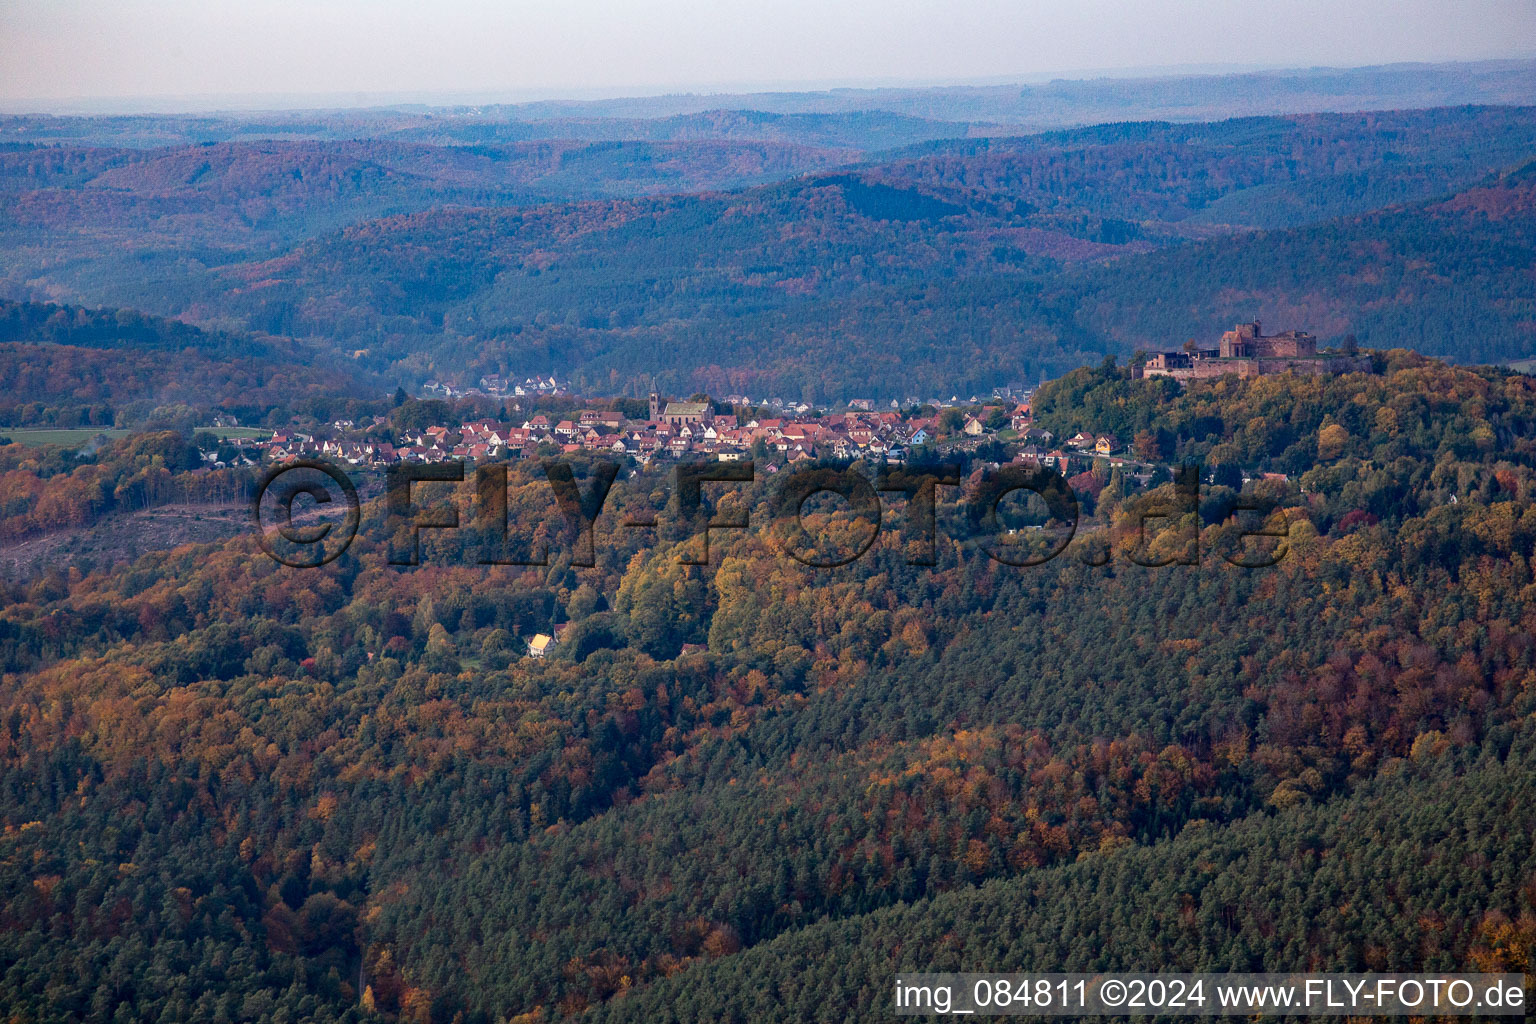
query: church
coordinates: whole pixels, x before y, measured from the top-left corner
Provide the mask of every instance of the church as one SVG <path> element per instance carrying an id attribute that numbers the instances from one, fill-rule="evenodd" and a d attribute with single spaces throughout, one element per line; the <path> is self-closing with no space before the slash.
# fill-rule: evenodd
<path id="1" fill-rule="evenodd" d="M 695 402 L 675 402 L 669 401 L 663 404 L 659 393 L 653 390 L 649 395 L 649 417 L 651 422 L 668 425 L 674 428 L 685 426 L 707 426 L 713 423 L 714 417 L 713 407 L 709 401 Z"/>

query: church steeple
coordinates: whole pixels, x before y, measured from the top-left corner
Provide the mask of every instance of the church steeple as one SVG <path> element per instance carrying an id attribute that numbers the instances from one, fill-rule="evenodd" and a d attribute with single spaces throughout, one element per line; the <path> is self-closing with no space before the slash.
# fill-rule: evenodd
<path id="1" fill-rule="evenodd" d="M 661 400 L 653 378 L 651 390 L 649 394 L 649 419 L 653 422 L 659 421 L 662 410 Z"/>

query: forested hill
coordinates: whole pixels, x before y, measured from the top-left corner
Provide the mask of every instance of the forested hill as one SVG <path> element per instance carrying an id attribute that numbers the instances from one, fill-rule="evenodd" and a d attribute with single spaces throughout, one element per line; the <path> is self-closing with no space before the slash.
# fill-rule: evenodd
<path id="1" fill-rule="evenodd" d="M 291 345 L 282 339 L 259 338 L 223 331 L 202 329 L 194 325 L 126 310 L 97 310 L 43 303 L 0 301 L 0 344 L 19 342 L 102 349 L 129 350 L 175 354 L 190 352 L 227 359 L 272 359 L 280 354 L 291 355 Z"/>
<path id="2" fill-rule="evenodd" d="M 817 1020 L 832 1006 L 852 1020 L 889 1015 L 895 975 L 931 971 L 1054 970 L 1082 971 L 1265 971 L 1282 962 L 1317 971 L 1432 969 L 1530 972 L 1531 960 L 1521 955 L 1536 936 L 1536 888 L 1529 857 L 1511 837 L 1536 833 L 1536 819 L 1525 796 L 1536 786 L 1536 738 L 1528 727 L 1481 755 L 1425 750 L 1353 797 L 1329 805 L 1293 807 L 1224 829 L 1196 819 L 1174 839 L 1140 849 L 1111 845 L 1062 868 L 995 882 L 842 921 L 823 922 L 619 997 L 585 1016 L 588 1020 L 741 1024 Z M 1441 864 L 1483 864 L 1449 886 Z"/>
<path id="3" fill-rule="evenodd" d="M 1361 344 L 1379 348 L 1403 347 L 1464 362 L 1493 362 L 1536 355 L 1531 323 L 1536 322 L 1536 291 L 1529 286 L 1536 268 L 1536 162 L 1528 164 L 1450 197 L 1300 228 L 1170 249 L 1151 258 L 1134 257 L 1085 272 L 1076 280 L 1081 326 L 1110 351 L 1175 348 L 1187 337 L 1210 339 L 1231 323 L 1258 317 L 1271 324 L 1299 325 L 1331 341 L 1353 334 Z"/>
<path id="4" fill-rule="evenodd" d="M 1530 356 L 1532 229 L 1529 174 L 1508 174 L 1531 159 L 1536 108 L 1461 108 L 1248 119 L 1204 125 L 1118 124 L 1020 139 L 938 142 L 892 160 L 846 168 L 853 153 L 764 142 L 562 143 L 452 147 L 380 142 L 234 143 L 156 151 L 14 149 L 0 155 L 13 202 L 0 215 L 4 287 L 17 296 L 60 295 L 292 338 L 362 358 L 367 370 L 400 381 L 556 372 L 590 390 L 615 391 L 655 375 L 668 390 L 780 394 L 818 404 L 876 393 L 886 397 L 981 392 L 1145 348 L 1172 348 L 1252 318 L 1380 348 L 1405 347 L 1461 360 L 1489 361 Z M 538 203 L 552 194 L 611 198 Z M 785 177 L 732 192 L 712 188 Z"/>
<path id="5" fill-rule="evenodd" d="M 1286 547 L 1269 567 L 1243 568 L 1229 485 L 1204 482 L 1198 506 L 1175 507 L 1171 484 L 1143 491 L 1108 468 L 1072 481 L 1088 517 L 1059 559 L 1027 569 L 1003 564 L 974 547 L 946 487 L 935 565 L 911 565 L 920 536 L 896 513 L 866 556 L 833 571 L 794 562 L 768 520 L 778 478 L 765 475 L 708 511 L 749 513 L 749 529 L 715 532 L 710 566 L 683 565 L 667 477 L 643 471 L 619 479 L 597 523 L 593 568 L 574 567 L 547 480 L 525 461 L 508 468 L 511 534 L 552 551 L 548 566 L 485 566 L 472 531 L 433 531 L 418 568 L 389 567 L 382 507 L 367 505 L 357 543 L 330 566 L 298 571 L 273 564 L 249 538 L 155 554 L 116 574 L 54 574 L 6 589 L 0 634 L 0 1002 L 21 1016 L 136 1021 L 503 1021 L 604 1020 L 755 1021 L 874 1015 L 895 972 L 925 967 L 1028 971 L 1072 969 L 1536 971 L 1536 867 L 1528 793 L 1536 766 L 1536 380 L 1517 374 L 1455 368 L 1400 351 L 1376 353 L 1380 374 L 1199 382 L 1181 390 L 1107 366 L 1078 372 L 1042 395 L 1042 414 L 1062 428 L 1167 430 L 1165 454 L 1235 470 L 1288 472 L 1252 487 L 1285 517 Z M 807 513 L 808 530 L 828 543 L 864 536 L 870 524 L 836 509 Z M 529 659 L 524 640 L 568 624 L 553 655 Z M 121 449 L 146 457 L 170 435 Z M 655 513 L 655 532 L 620 526 Z"/>
<path id="6" fill-rule="evenodd" d="M 1536 224 L 1531 215 L 1532 178 L 1528 170 L 1490 179 L 1458 195 L 1303 227 L 1179 244 L 1149 240 L 1155 228 L 1057 207 L 1047 212 L 1003 193 L 889 181 L 876 172 L 815 177 L 738 193 L 518 210 L 445 211 L 361 225 L 270 262 L 222 269 L 197 299 L 266 332 L 334 339 L 347 348 L 369 348 L 404 374 L 474 376 L 487 370 L 557 369 L 589 387 L 611 387 L 656 373 L 682 390 L 784 392 L 816 403 L 873 392 L 886 395 L 980 390 L 1136 350 L 1179 347 L 1190 336 L 1208 341 L 1240 319 L 1308 329 L 1332 344 L 1353 333 L 1360 343 L 1484 362 L 1529 355 Z"/>
<path id="7" fill-rule="evenodd" d="M 380 394 L 385 384 L 359 371 L 352 360 L 290 339 L 202 328 L 129 310 L 95 310 L 44 303 L 0 302 L 0 426 L 64 427 L 83 426 L 139 427 L 152 418 L 180 419 L 196 413 L 205 419 L 213 410 L 232 413 L 244 422 L 257 422 L 275 406 L 289 407 L 323 396 L 326 402 Z"/>
<path id="8" fill-rule="evenodd" d="M 857 150 L 765 140 L 656 142 L 615 140 L 587 143 L 562 140 L 512 144 L 436 146 L 376 139 L 338 141 L 240 141 L 154 149 L 0 146 L 0 191 L 9 206 L 0 226 L 12 240 L 40 231 L 89 236 L 109 235 L 140 252 L 164 248 L 207 249 L 237 252 L 295 240 L 361 220 L 449 205 L 517 205 L 737 187 L 837 166 L 859 157 Z"/>
<path id="9" fill-rule="evenodd" d="M 1449 194 L 1532 158 L 1536 107 L 1470 107 L 1445 109 L 1241 118 L 1209 123 L 1123 122 L 1023 137 L 941 141 L 915 147 L 878 166 L 885 177 L 914 184 L 974 189 L 1021 199 L 1038 208 L 1086 212 L 1142 224 L 1179 225 L 1195 237 L 1216 227 L 1289 227 Z"/>

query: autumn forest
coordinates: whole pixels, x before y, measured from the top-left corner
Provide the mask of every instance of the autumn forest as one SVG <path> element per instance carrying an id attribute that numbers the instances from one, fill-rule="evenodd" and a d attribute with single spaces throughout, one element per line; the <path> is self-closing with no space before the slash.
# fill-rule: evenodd
<path id="1" fill-rule="evenodd" d="M 680 101 L 213 116 L 0 116 L 0 854 L 0 1020 L 420 1024 L 882 1020 L 896 971 L 1536 971 L 1536 87 L 1536 77 L 1474 64 L 1392 78 L 1328 79 L 1300 74 L 1290 101 L 1256 82 L 871 92 L 852 110 L 841 94 L 772 94 L 694 110 Z M 356 539 L 328 564 L 296 569 L 269 558 L 249 516 L 278 438 L 423 450 L 474 421 L 505 435 L 532 424 L 655 421 L 651 391 L 679 423 L 759 429 L 758 442 L 684 501 L 687 457 L 592 453 L 555 436 L 494 462 L 494 500 L 474 473 L 417 484 L 402 502 L 419 521 L 456 512 L 455 526 L 408 532 L 381 469 L 328 454 L 360 494 Z M 1146 372 L 1151 353 L 1197 353 L 1239 322 L 1315 335 L 1320 363 L 1182 379 Z M 794 402 L 805 419 L 886 415 L 904 444 L 850 457 L 771 445 Z M 867 480 L 874 508 L 822 492 L 783 511 L 792 475 L 812 471 Z M 1076 517 L 995 482 L 1038 472 Z M 587 523 L 562 498 L 557 479 L 606 498 Z M 790 555 L 796 544 L 854 553 L 829 568 Z M 518 557 L 488 558 L 489 506 Z M 1049 468 L 1073 436 L 1088 438 L 1067 475 Z M 927 473 L 935 530 L 916 512 Z"/>

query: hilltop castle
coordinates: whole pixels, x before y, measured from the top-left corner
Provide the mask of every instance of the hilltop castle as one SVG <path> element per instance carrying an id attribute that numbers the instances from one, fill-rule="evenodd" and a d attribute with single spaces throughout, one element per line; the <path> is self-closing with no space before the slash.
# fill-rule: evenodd
<path id="1" fill-rule="evenodd" d="M 1249 377 L 1285 372 L 1316 374 L 1370 371 L 1371 363 L 1369 357 L 1329 353 L 1318 355 L 1316 338 L 1305 331 L 1291 330 L 1273 335 L 1263 335 L 1259 320 L 1240 324 L 1223 333 L 1216 348 L 1200 348 L 1191 344 L 1180 350 L 1155 353 L 1138 370 L 1137 376 L 1168 376 L 1182 380 L 1218 377 L 1227 374 Z"/>

